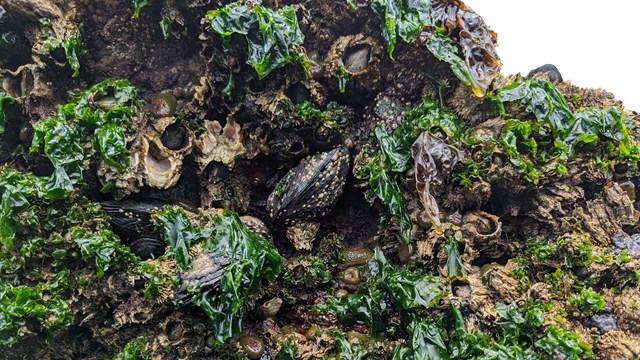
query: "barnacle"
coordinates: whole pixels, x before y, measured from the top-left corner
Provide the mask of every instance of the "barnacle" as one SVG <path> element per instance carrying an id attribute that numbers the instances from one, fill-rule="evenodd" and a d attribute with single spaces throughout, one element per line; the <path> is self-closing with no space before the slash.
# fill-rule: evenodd
<path id="1" fill-rule="evenodd" d="M 379 43 L 372 38 L 359 34 L 339 37 L 332 45 L 324 60 L 327 76 L 331 74 L 333 87 L 341 93 L 346 93 L 345 101 L 352 102 L 356 102 L 360 99 L 371 95 L 378 89 L 382 82 L 380 74 L 380 61 L 383 51 Z"/>
<path id="2" fill-rule="evenodd" d="M 193 141 L 193 136 L 191 132 L 182 125 L 176 122 L 175 117 L 164 117 L 152 121 L 143 137 L 141 146 L 140 157 L 143 169 L 144 181 L 149 186 L 160 188 L 168 188 L 174 186 L 180 178 L 184 158 L 191 153 Z"/>
<path id="3" fill-rule="evenodd" d="M 217 121 L 205 121 L 205 131 L 195 139 L 196 151 L 195 157 L 202 172 L 212 161 L 220 162 L 230 169 L 234 167 L 236 160 L 246 154 L 246 150 L 242 142 L 244 137 L 241 131 L 240 125 L 235 122 L 232 118 L 228 118 L 224 127 Z"/>
<path id="4" fill-rule="evenodd" d="M 442 233 L 442 226 L 439 217 L 440 212 L 436 201 L 431 192 L 432 187 L 442 185 L 454 166 L 461 160 L 462 156 L 461 152 L 453 146 L 447 144 L 442 140 L 434 137 L 424 131 L 417 139 L 412 146 L 412 154 L 415 164 L 416 189 L 425 211 L 422 215 L 424 219 L 428 219 L 434 226 L 437 233 Z"/>

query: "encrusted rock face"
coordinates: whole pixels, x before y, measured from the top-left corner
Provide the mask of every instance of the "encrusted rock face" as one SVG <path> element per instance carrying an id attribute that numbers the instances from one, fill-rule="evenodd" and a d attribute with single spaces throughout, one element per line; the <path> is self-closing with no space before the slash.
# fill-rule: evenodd
<path id="1" fill-rule="evenodd" d="M 498 297 L 508 303 L 514 302 L 520 298 L 521 294 L 520 289 L 520 283 L 510 275 L 516 265 L 511 262 L 506 265 L 508 266 L 502 266 L 494 264 L 496 266 L 491 266 L 485 270 L 486 265 L 493 265 L 491 264 L 484 265 L 481 271 L 488 288 L 494 292 Z"/>
<path id="2" fill-rule="evenodd" d="M 481 17 L 459 0 L 406 1 L 322 0 L 175 1 L 67 0 L 0 0 L 0 318 L 0 347 L 8 346 L 14 358 L 115 358 L 126 357 L 182 359 L 270 358 L 421 358 L 424 342 L 444 342 L 428 349 L 433 357 L 447 358 L 515 352 L 538 358 L 600 358 L 623 359 L 640 357 L 640 239 L 637 162 L 640 157 L 638 114 L 626 109 L 604 90 L 582 89 L 563 81 L 555 68 L 541 67 L 530 76 L 501 76 L 496 37 Z"/>
<path id="3" fill-rule="evenodd" d="M 640 290 L 637 288 L 627 288 L 622 291 L 622 293 L 616 296 L 612 293 L 610 298 L 607 302 L 612 307 L 619 326 L 621 330 L 636 334 L 640 334 L 640 310 Z"/>
<path id="4" fill-rule="evenodd" d="M 619 331 L 610 331 L 601 337 L 598 346 L 598 353 L 599 358 L 604 359 L 619 360 L 634 359 L 640 357 L 640 336 L 636 333 L 631 333 Z"/>
<path id="5" fill-rule="evenodd" d="M 586 201 L 584 207 L 575 209 L 575 215 L 583 224 L 586 229 L 591 233 L 593 244 L 600 246 L 608 246 L 615 235 L 622 230 L 622 226 L 633 224 L 637 216 L 632 202 L 625 191 L 620 188 L 620 185 L 614 182 L 610 182 L 604 186 L 603 194 L 592 200 Z"/>

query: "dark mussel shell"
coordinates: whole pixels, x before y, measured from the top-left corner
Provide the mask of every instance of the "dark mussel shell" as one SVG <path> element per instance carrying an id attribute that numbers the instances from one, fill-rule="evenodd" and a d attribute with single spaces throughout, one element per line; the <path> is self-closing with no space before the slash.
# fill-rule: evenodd
<path id="1" fill-rule="evenodd" d="M 143 260 L 147 260 L 151 258 L 157 258 L 163 255 L 167 244 L 156 235 L 142 235 L 131 242 L 129 246 L 132 252 Z"/>
<path id="2" fill-rule="evenodd" d="M 152 231 L 153 227 L 151 223 L 151 214 L 155 211 L 168 204 L 158 200 L 123 200 L 121 201 L 104 201 L 100 203 L 102 207 L 111 218 L 111 224 L 114 232 L 122 239 L 126 241 L 132 241 L 141 235 Z"/>
<path id="3" fill-rule="evenodd" d="M 530 71 L 527 77 L 530 78 L 534 76 L 532 75 L 539 74 L 547 74 L 550 81 L 555 82 L 562 82 L 563 78 L 561 74 L 555 65 L 551 64 L 546 64 L 541 66 Z"/>
<path id="4" fill-rule="evenodd" d="M 189 289 L 197 288 L 207 289 L 205 293 L 218 288 L 224 271 L 225 267 L 231 263 L 231 259 L 225 254 L 214 252 L 199 251 L 189 257 L 191 262 L 190 268 L 181 275 L 182 285 L 175 295 L 175 300 L 183 300 L 190 303 Z"/>
<path id="5" fill-rule="evenodd" d="M 339 147 L 330 151 L 316 154 L 302 160 L 299 165 L 290 170 L 284 178 L 282 178 L 267 200 L 267 210 L 272 221 L 277 225 L 282 223 L 286 225 L 295 220 L 315 220 L 327 214 L 339 199 L 343 191 L 349 169 L 349 154 L 347 148 Z"/>

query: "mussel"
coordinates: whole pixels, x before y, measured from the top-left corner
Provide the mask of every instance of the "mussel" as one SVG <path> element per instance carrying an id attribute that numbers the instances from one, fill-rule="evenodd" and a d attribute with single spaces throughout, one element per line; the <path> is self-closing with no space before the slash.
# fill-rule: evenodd
<path id="1" fill-rule="evenodd" d="M 164 254 L 165 250 L 166 244 L 160 237 L 155 234 L 150 235 L 143 235 L 137 238 L 130 243 L 130 247 L 132 252 L 143 260 L 147 260 L 151 258 L 156 258 Z"/>
<path id="2" fill-rule="evenodd" d="M 120 201 L 103 201 L 100 204 L 103 209 L 111 218 L 111 224 L 114 232 L 122 239 L 128 242 L 132 241 L 146 232 L 150 232 L 154 229 L 151 223 L 151 216 L 153 212 L 168 204 L 158 200 L 146 200 L 142 201 L 134 200 L 122 200 Z"/>
<path id="3" fill-rule="evenodd" d="M 287 237 L 296 250 L 311 250 L 313 241 L 320 226 L 317 220 L 329 213 L 338 201 L 343 192 L 349 167 L 349 154 L 347 148 L 339 147 L 330 151 L 316 154 L 303 159 L 299 164 L 288 172 L 286 176 L 281 179 L 267 200 L 267 209 L 269 216 L 276 228 L 282 226 L 287 227 L 286 231 Z"/>
<path id="4" fill-rule="evenodd" d="M 151 221 L 151 216 L 153 212 L 168 204 L 159 200 L 123 200 L 121 201 L 104 201 L 100 203 L 105 212 L 110 216 L 112 228 L 115 234 L 119 236 L 125 244 L 129 245 L 133 253 L 145 260 L 152 257 L 156 258 L 164 254 L 166 244 L 154 231 Z"/>

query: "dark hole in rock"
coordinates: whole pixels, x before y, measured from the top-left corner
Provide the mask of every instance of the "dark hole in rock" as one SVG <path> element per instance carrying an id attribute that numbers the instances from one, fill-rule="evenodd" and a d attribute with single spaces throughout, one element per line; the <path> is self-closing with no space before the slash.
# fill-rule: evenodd
<path id="1" fill-rule="evenodd" d="M 67 61 L 65 51 L 62 47 L 58 47 L 60 48 L 57 48 L 50 53 L 51 57 L 57 62 L 61 63 L 65 63 Z"/>
<path id="2" fill-rule="evenodd" d="M 300 142 L 295 142 L 291 145 L 290 150 L 290 151 L 293 155 L 294 154 L 298 153 L 303 150 L 304 147 L 302 143 Z"/>
<path id="3" fill-rule="evenodd" d="M 304 102 L 310 100 L 311 93 L 309 89 L 306 88 L 302 83 L 296 82 L 287 89 L 286 94 L 291 100 L 295 104 L 299 104 Z"/>
<path id="4" fill-rule="evenodd" d="M 489 256 L 483 255 L 481 255 L 481 256 L 474 260 L 472 264 L 480 267 L 486 264 L 493 263 L 497 263 L 504 266 L 508 261 L 511 257 L 506 255 L 498 258 L 493 258 Z"/>
<path id="5" fill-rule="evenodd" d="M 458 297 L 465 298 L 469 298 L 471 295 L 471 288 L 469 282 L 465 280 L 454 280 L 451 285 L 451 290 L 454 295 Z"/>
<path id="6" fill-rule="evenodd" d="M 360 44 L 353 46 L 346 49 L 343 58 L 343 62 L 346 70 L 351 73 L 358 73 L 364 71 L 368 66 L 370 60 L 371 52 L 371 46 L 367 44 Z"/>
<path id="7" fill-rule="evenodd" d="M 33 23 L 17 13 L 12 14 L 7 11 L 0 5 L 0 47 L 2 54 L 0 57 L 0 68 L 16 69 L 20 66 L 31 62 L 31 52 L 32 44 L 24 34 L 27 27 Z"/>
<path id="8" fill-rule="evenodd" d="M 238 110 L 234 112 L 233 116 L 235 121 L 240 124 L 245 124 L 253 122 L 257 117 L 256 113 L 243 104 Z"/>
<path id="9" fill-rule="evenodd" d="M 47 158 L 43 156 L 38 159 L 38 160 L 31 169 L 34 175 L 39 176 L 47 176 L 47 177 L 52 175 L 55 169 L 51 161 Z"/>
<path id="10" fill-rule="evenodd" d="M 257 78 L 258 77 L 255 77 L 249 81 L 249 89 L 253 92 L 258 93 L 264 91 L 266 87 L 267 83 L 267 81 L 263 79 L 262 80 Z"/>
<path id="11" fill-rule="evenodd" d="M 341 197 L 331 213 L 323 220 L 322 226 L 316 238 L 320 239 L 328 234 L 332 232 L 341 233 L 344 237 L 343 247 L 347 248 L 352 247 L 368 247 L 367 242 L 377 234 L 378 228 L 379 214 L 377 210 L 369 205 L 362 190 L 355 186 L 356 180 L 352 176 L 348 176 L 344 191 Z"/>
<path id="12" fill-rule="evenodd" d="M 208 164 L 205 170 L 206 177 L 209 181 L 214 182 L 218 182 L 228 177 L 229 175 L 229 171 L 224 164 L 219 162 L 213 161 Z"/>
<path id="13" fill-rule="evenodd" d="M 161 140 L 164 146 L 172 150 L 178 150 L 182 149 L 185 145 L 186 141 L 186 136 L 185 129 L 178 124 L 171 124 L 165 128 L 165 130 L 162 135 Z"/>
<path id="14" fill-rule="evenodd" d="M 629 165 L 626 163 L 619 163 L 614 165 L 614 171 L 618 174 L 624 174 L 628 172 L 629 170 Z"/>

